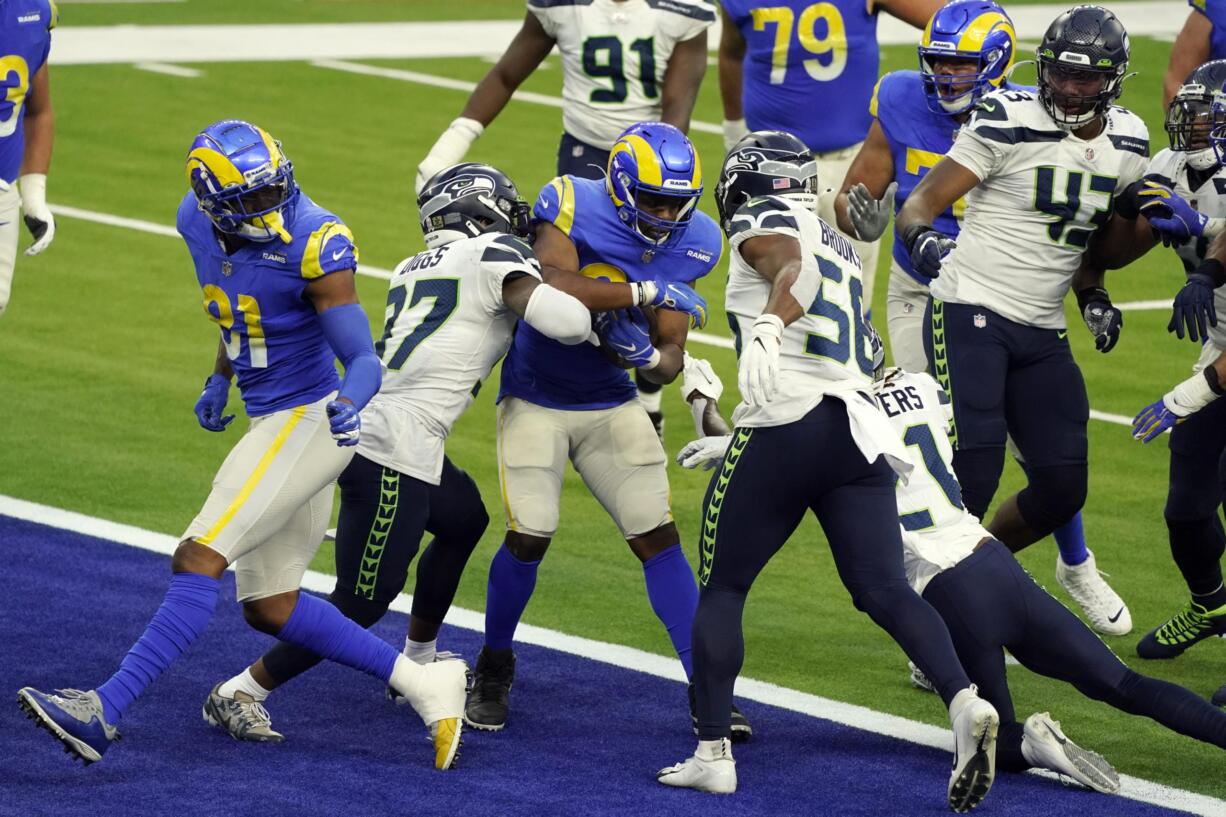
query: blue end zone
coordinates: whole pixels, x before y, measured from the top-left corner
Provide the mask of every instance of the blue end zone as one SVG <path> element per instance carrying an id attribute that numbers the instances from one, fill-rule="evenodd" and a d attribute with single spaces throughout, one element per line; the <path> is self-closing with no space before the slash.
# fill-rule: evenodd
<path id="1" fill-rule="evenodd" d="M 276 728 L 288 736 L 280 747 L 238 743 L 204 723 L 199 710 L 212 685 L 238 671 L 272 642 L 247 628 L 234 601 L 233 577 L 227 576 L 219 612 L 200 641 L 135 705 L 121 727 L 124 737 L 101 762 L 85 769 L 69 760 L 51 738 L 24 719 L 14 698 L 19 686 L 91 688 L 112 672 L 162 597 L 168 576 L 167 558 L 103 540 L 0 516 L 6 575 L 0 608 L 5 625 L 0 641 L 0 815 L 198 814 L 329 815 L 667 815 L 717 812 L 721 815 L 944 815 L 949 756 L 942 752 L 760 704 L 742 704 L 760 737 L 737 751 L 740 792 L 726 798 L 664 788 L 653 781 L 654 770 L 685 758 L 693 749 L 684 688 L 677 683 L 538 647 L 521 646 L 511 721 L 502 734 L 468 732 L 460 765 L 454 772 L 434 772 L 424 728 L 416 716 L 385 701 L 382 685 L 349 669 L 326 663 L 277 692 L 269 704 Z M 1180 814 L 1136 801 L 1094 794 L 1030 775 L 1003 775 L 976 814 L 1099 817 Z M 480 646 L 479 633 L 449 626 L 440 644 L 473 660 Z M 406 617 L 392 613 L 374 629 L 388 642 L 402 644 Z"/>

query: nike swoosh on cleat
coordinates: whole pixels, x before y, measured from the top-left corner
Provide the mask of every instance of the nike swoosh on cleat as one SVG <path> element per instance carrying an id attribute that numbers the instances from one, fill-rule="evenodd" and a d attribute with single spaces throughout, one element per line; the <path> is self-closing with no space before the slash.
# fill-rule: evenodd
<path id="1" fill-rule="evenodd" d="M 1109 622 L 1114 623 L 1118 621 L 1124 611 L 1125 607 L 1121 607 L 1114 616 L 1109 616 L 1108 618 Z"/>

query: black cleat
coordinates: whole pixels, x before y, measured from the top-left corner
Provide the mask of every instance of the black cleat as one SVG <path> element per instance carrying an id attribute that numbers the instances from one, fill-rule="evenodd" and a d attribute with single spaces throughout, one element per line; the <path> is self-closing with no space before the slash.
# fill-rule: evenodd
<path id="1" fill-rule="evenodd" d="M 665 419 L 662 411 L 649 411 L 647 414 L 652 423 L 656 433 L 662 444 L 664 441 L 664 429 Z"/>
<path id="2" fill-rule="evenodd" d="M 515 655 L 511 649 L 493 650 L 485 645 L 478 656 L 473 684 L 465 709 L 465 720 L 472 728 L 488 731 L 499 731 L 505 727 L 509 708 L 509 693 L 513 683 L 515 667 Z"/>
<path id="3" fill-rule="evenodd" d="M 731 709 L 731 740 L 735 743 L 743 743 L 749 740 L 753 735 L 752 727 L 747 719 L 741 712 L 734 702 Z M 696 710 L 696 698 L 693 684 L 689 684 L 687 688 L 692 725 L 694 735 L 698 735 L 698 720 Z"/>

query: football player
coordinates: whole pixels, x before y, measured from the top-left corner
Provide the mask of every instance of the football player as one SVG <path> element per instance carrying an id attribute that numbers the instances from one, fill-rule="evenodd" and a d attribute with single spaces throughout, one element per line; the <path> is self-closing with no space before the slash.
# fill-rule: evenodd
<path id="1" fill-rule="evenodd" d="M 623 367 L 634 367 L 656 382 L 669 383 L 681 373 L 688 324 L 705 322 L 705 303 L 687 285 L 708 274 L 721 258 L 721 240 L 715 223 L 695 208 L 703 189 L 701 165 L 690 141 L 675 126 L 643 122 L 628 129 L 613 148 L 604 182 L 563 175 L 546 184 L 534 206 L 535 250 L 546 280 L 573 293 L 595 308 L 621 307 L 592 302 L 582 290 L 601 284 L 596 279 L 628 283 L 642 295 L 639 306 L 673 305 L 691 312 L 655 311 L 652 322 L 638 309 L 597 318 L 602 350 L 590 345 L 564 346 L 521 324 L 502 368 L 498 421 L 498 460 L 508 532 L 490 567 L 486 609 L 485 644 L 478 659 L 474 688 L 465 711 L 469 725 L 495 731 L 507 724 L 509 692 L 515 675 L 514 631 L 535 587 L 537 571 L 558 526 L 560 493 L 568 459 L 610 516 L 643 566 L 648 598 L 689 676 L 691 627 L 698 591 L 671 515 L 665 453 Z M 749 725 L 738 717 L 741 736 L 748 736 Z"/>
<path id="2" fill-rule="evenodd" d="M 1200 372 L 1226 349 L 1226 327 L 1202 315 L 1226 309 L 1226 290 L 1217 289 L 1217 263 L 1207 255 L 1210 242 L 1226 223 L 1226 198 L 1220 192 L 1226 184 L 1226 173 L 1211 140 L 1212 129 L 1226 121 L 1226 111 L 1216 114 L 1212 108 L 1226 81 L 1226 60 L 1214 60 L 1191 72 L 1167 108 L 1166 125 L 1171 147 L 1158 153 L 1149 164 L 1149 179 L 1163 183 L 1197 209 L 1171 198 L 1166 206 L 1191 229 L 1173 246 L 1189 276 L 1177 297 L 1171 327 L 1181 338 L 1186 330 L 1192 340 L 1203 344 L 1192 371 Z M 1206 637 L 1226 633 L 1226 597 L 1220 561 L 1226 546 L 1226 539 L 1218 513 L 1222 497 L 1218 477 L 1219 462 L 1226 451 L 1226 401 L 1215 401 L 1171 429 L 1169 484 L 1164 512 L 1172 554 L 1192 597 L 1175 615 L 1146 634 L 1137 645 L 1137 654 L 1144 658 L 1172 658 Z"/>
<path id="3" fill-rule="evenodd" d="M 19 239 L 18 212 L 35 241 L 24 251 L 27 256 L 37 255 L 49 246 L 55 235 L 55 221 L 46 204 L 46 187 L 54 134 L 54 117 L 51 100 L 48 60 L 52 32 L 59 18 L 55 0 L 11 0 L 0 7 L 0 38 L 5 56 L 0 61 L 0 88 L 7 92 L 0 96 L 0 317 L 5 312 L 10 296 Z"/>
<path id="4" fill-rule="evenodd" d="M 942 7 L 928 24 L 918 49 L 920 70 L 891 72 L 880 80 L 871 104 L 874 122 L 844 181 L 835 208 L 843 231 L 874 241 L 888 225 L 891 199 L 899 210 L 920 179 L 952 146 L 955 137 L 983 95 L 993 90 L 1015 88 L 1007 81 L 1013 62 L 1017 39 L 1011 22 L 1001 7 L 989 0 L 955 0 Z M 1120 636 L 1132 628 L 1127 606 L 1102 578 L 1086 546 L 1080 512 L 1053 532 L 1058 546 L 1057 577 L 1099 631 Z M 887 300 L 887 325 L 894 362 L 906 371 L 921 372 L 928 368 L 923 341 L 924 312 L 929 298 L 928 279 L 914 271 L 901 237 L 895 234 Z M 934 228 L 955 239 L 967 202 L 960 198 L 933 220 Z"/>
<path id="5" fill-rule="evenodd" d="M 1117 342 L 1123 319 L 1101 284 L 1101 270 L 1081 263 L 1091 237 L 1104 226 L 1117 253 L 1125 254 L 1149 226 L 1133 212 L 1125 217 L 1121 201 L 1145 172 L 1149 137 L 1142 119 L 1113 103 L 1121 92 L 1129 57 L 1128 36 L 1115 15 L 1099 6 L 1078 6 L 1056 18 L 1037 49 L 1038 91 L 1002 90 L 985 95 L 946 156 L 918 183 L 897 215 L 896 227 L 916 272 L 932 280 L 924 343 L 938 379 L 953 399 L 955 465 L 965 504 L 973 516 L 983 519 L 999 483 L 1008 436 L 1012 438 L 1026 464 L 1028 487 L 1002 503 L 988 529 L 1015 552 L 1045 536 L 1075 517 L 1086 499 L 1088 401 L 1084 381 L 1068 345 L 1063 299 L 1072 284 L 1082 314 L 1101 351 L 1109 351 Z M 966 195 L 967 206 L 957 244 L 933 226 L 935 218 Z M 1097 571 L 1091 554 L 1076 568 L 1089 576 Z M 1121 622 L 1127 610 L 1121 602 L 1106 623 Z"/>
<path id="6" fill-rule="evenodd" d="M 49 694 L 25 686 L 17 697 L 31 718 L 87 764 L 98 760 L 119 735 L 119 721 L 141 693 L 202 633 L 216 607 L 223 571 L 233 564 L 244 615 L 253 628 L 375 676 L 406 697 L 432 731 L 436 757 L 451 761 L 460 739 L 467 666 L 460 660 L 420 666 L 362 628 L 326 601 L 297 590 L 330 518 L 335 480 L 351 459 L 360 435 L 360 410 L 379 388 L 381 371 L 354 284 L 357 254 L 351 231 L 336 216 L 313 202 L 295 183 L 293 165 L 269 133 L 241 120 L 223 120 L 208 127 L 193 140 L 185 163 L 190 190 L 179 205 L 177 225 L 193 259 L 206 314 L 221 330 L 215 366 L 194 409 L 202 428 L 222 433 L 235 416 L 225 414 L 231 378 L 236 377 L 251 424 L 222 464 L 205 505 L 183 535 L 171 561 L 172 578 L 162 604 L 112 676 L 94 690 L 61 689 Z M 343 381 L 336 373 L 335 358 L 345 365 Z"/>
<path id="7" fill-rule="evenodd" d="M 805 144 L 790 134 L 769 131 L 747 134 L 726 158 L 715 199 L 732 252 L 725 304 L 737 341 L 741 403 L 733 414 L 734 432 L 726 454 L 706 493 L 701 543 L 700 600 L 694 623 L 694 685 L 697 698 L 699 745 L 693 757 L 657 773 L 660 783 L 718 793 L 735 792 L 737 779 L 729 741 L 729 710 L 734 682 L 743 662 L 742 615 L 747 593 L 758 574 L 811 509 L 827 536 L 838 572 L 855 605 L 892 636 L 935 683 L 949 709 L 956 737 L 954 766 L 946 797 L 955 811 L 974 809 L 991 788 L 998 715 L 990 704 L 979 698 L 959 663 L 941 618 L 906 583 L 893 485 L 896 478 L 906 479 L 913 468 L 906 450 L 869 395 L 874 367 L 874 333 L 863 317 L 860 261 L 848 239 L 817 216 L 812 206 L 817 190 L 816 163 Z"/>
<path id="8" fill-rule="evenodd" d="M 583 303 L 541 282 L 539 264 L 526 241 L 531 232 L 529 204 L 521 200 L 513 182 L 496 167 L 467 163 L 446 169 L 430 180 L 418 201 L 427 250 L 403 260 L 390 277 L 386 327 L 375 348 L 383 363 L 382 387 L 362 412 L 362 433 L 353 459 L 340 476 L 341 506 L 336 539 L 337 584 L 329 600 L 347 616 L 367 628 L 380 620 L 403 587 L 424 530 L 435 535 L 421 556 L 404 654 L 422 665 L 435 660 L 437 636 L 468 559 L 489 522 L 476 482 L 445 455 L 444 444 L 454 423 L 473 401 L 483 381 L 507 350 L 516 322 L 521 318 L 544 335 L 567 345 L 587 342 L 591 333 L 590 313 Z M 204 718 L 241 740 L 281 742 L 263 705 L 272 690 L 320 662 L 319 654 L 281 642 L 242 673 L 215 687 L 204 704 Z"/>
<path id="9" fill-rule="evenodd" d="M 836 0 L 817 4 L 806 0 L 723 0 L 718 70 L 724 115 L 724 141 L 726 151 L 749 131 L 779 130 L 795 134 L 815 153 L 820 177 L 831 187 L 819 196 L 819 214 L 827 223 L 835 226 L 834 197 L 872 122 L 867 108 L 879 73 L 880 49 L 877 40 L 878 13 L 882 11 L 922 29 L 941 5 L 943 0 Z M 870 308 L 879 248 L 874 240 L 854 243 L 863 264 L 864 302 Z"/>
<path id="10" fill-rule="evenodd" d="M 1226 58 L 1226 9 L 1215 0 L 1187 0 L 1191 10 L 1172 47 L 1163 85 L 1163 101 L 1168 107 L 1190 73 L 1205 62 Z"/>
<path id="11" fill-rule="evenodd" d="M 1069 683 L 1087 696 L 1131 714 L 1149 717 L 1175 731 L 1226 749 L 1226 715 L 1184 687 L 1140 675 L 1123 664 L 1091 630 L 1037 584 L 964 507 L 952 468 L 952 450 L 947 437 L 952 418 L 948 398 L 930 376 L 893 369 L 882 372 L 874 390 L 876 399 L 898 435 L 915 454 L 916 468 L 907 482 L 898 482 L 896 489 L 908 582 L 939 612 L 948 627 L 959 657 L 984 698 L 1002 715 L 996 755 L 998 768 L 1016 773 L 1032 768 L 1048 769 L 1103 793 L 1119 791 L 1119 775 L 1103 757 L 1072 742 L 1048 712 L 1035 713 L 1018 723 L 1007 683 L 1004 659 L 1005 648 L 1030 670 Z M 701 438 L 686 446 L 677 458 L 682 467 L 708 466 L 723 455 L 732 437 Z"/>

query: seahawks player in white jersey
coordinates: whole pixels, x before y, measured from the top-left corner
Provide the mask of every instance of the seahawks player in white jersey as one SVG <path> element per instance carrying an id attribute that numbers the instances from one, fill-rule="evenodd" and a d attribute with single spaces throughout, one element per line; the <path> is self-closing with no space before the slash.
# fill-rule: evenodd
<path id="1" fill-rule="evenodd" d="M 906 452 L 870 396 L 873 369 L 872 330 L 861 314 L 861 262 L 848 240 L 813 212 L 818 179 L 813 155 L 795 135 L 765 130 L 744 136 L 726 158 L 715 198 L 732 253 L 725 303 L 737 341 L 742 402 L 733 414 L 735 429 L 721 468 L 713 475 L 705 501 L 701 543 L 700 600 L 692 631 L 699 740 L 695 756 L 657 773 L 661 784 L 721 793 L 735 792 L 737 779 L 729 738 L 733 684 L 745 657 L 740 625 L 746 596 L 757 575 L 812 509 L 827 535 L 838 571 L 856 606 L 886 630 L 922 669 L 938 673 L 934 683 L 950 709 L 958 749 L 946 796 L 952 808 L 961 812 L 977 805 L 991 786 L 998 717 L 991 705 L 979 698 L 960 664 L 941 618 L 906 584 L 892 483 L 912 470 Z"/>
<path id="2" fill-rule="evenodd" d="M 1130 58 L 1127 33 L 1112 13 L 1098 6 L 1076 6 L 1053 21 L 1038 48 L 1038 91 L 1002 90 L 985 97 L 945 158 L 918 184 L 899 213 L 896 224 L 918 272 L 933 279 L 925 344 L 937 378 L 952 398 L 954 417 L 954 464 L 968 510 L 983 519 L 999 484 L 1007 435 L 1013 438 L 1025 464 L 1029 485 L 1002 503 L 988 528 L 1014 552 L 1046 536 L 1080 511 L 1087 493 L 1087 427 L 1089 408 L 1085 383 L 1068 345 L 1063 302 L 1071 285 L 1099 351 L 1108 352 L 1118 340 L 1123 318 L 1101 285 L 1101 271 L 1082 263 L 1093 236 L 1103 229 L 1121 254 L 1134 245 L 1139 234 L 1136 210 L 1125 215 L 1117 197 L 1127 198 L 1146 170 L 1149 137 L 1143 120 L 1113 103 L 1120 94 Z M 936 215 L 965 195 L 968 203 L 957 245 L 930 227 Z M 1096 628 L 1129 627 L 1127 608 L 1119 601 L 1113 614 L 1099 604 L 1082 605 L 1102 612 Z M 1096 576 L 1094 556 L 1087 552 L 1079 569 Z M 1057 574 L 1071 567 L 1059 558 Z"/>
<path id="3" fill-rule="evenodd" d="M 433 534 L 419 565 L 405 654 L 420 664 L 434 661 L 436 639 L 469 557 L 489 521 L 476 483 L 445 456 L 444 443 L 454 423 L 472 402 L 482 382 L 506 352 L 520 317 L 547 336 L 570 345 L 586 342 L 591 334 L 591 313 L 581 301 L 542 282 L 540 267 L 526 239 L 530 229 L 529 209 L 508 177 L 491 166 L 466 163 L 445 170 L 432 179 L 419 199 L 426 250 L 404 260 L 391 275 L 384 332 L 375 349 L 383 363 L 382 386 L 361 413 L 363 431 L 354 459 L 339 478 L 342 500 L 336 538 L 337 584 L 329 599 L 346 615 L 368 628 L 380 619 L 403 586 L 424 530 Z M 262 703 L 273 689 L 319 663 L 318 655 L 287 643 L 273 648 L 247 670 L 214 688 L 204 706 L 204 718 L 242 741 L 281 742 Z M 451 765 L 458 740 L 437 761 L 440 769 Z"/>

